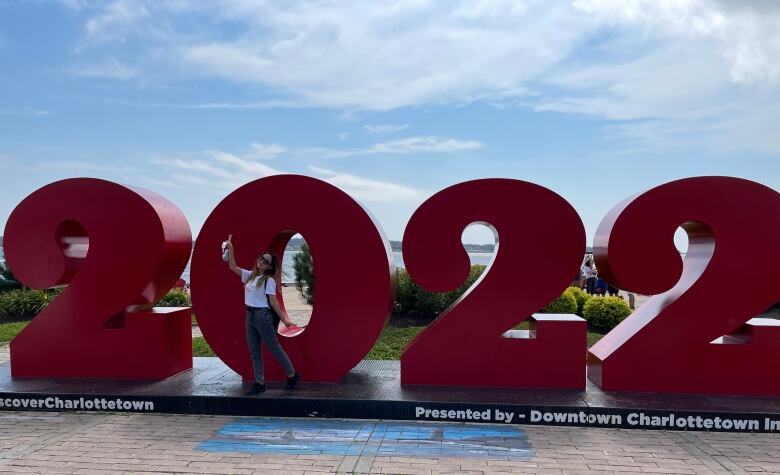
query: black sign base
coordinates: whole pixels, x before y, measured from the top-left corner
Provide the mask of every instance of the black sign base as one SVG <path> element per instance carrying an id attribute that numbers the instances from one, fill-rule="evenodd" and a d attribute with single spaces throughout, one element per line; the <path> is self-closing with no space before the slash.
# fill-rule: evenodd
<path id="1" fill-rule="evenodd" d="M 425 387 L 401 387 L 399 361 L 380 361 L 364 360 L 338 384 L 302 383 L 294 390 L 286 390 L 283 383 L 269 383 L 267 392 L 254 396 L 246 396 L 250 385 L 216 358 L 194 358 L 193 369 L 163 381 L 154 382 L 86 380 L 29 380 L 11 379 L 9 363 L 0 365 L 0 410 L 27 411 L 63 411 L 134 412 L 365 419 L 443 421 L 649 429 L 694 430 L 736 432 L 780 432 L 780 398 L 760 398 L 632 393 L 606 393 L 589 383 L 585 391 L 492 389 Z"/>

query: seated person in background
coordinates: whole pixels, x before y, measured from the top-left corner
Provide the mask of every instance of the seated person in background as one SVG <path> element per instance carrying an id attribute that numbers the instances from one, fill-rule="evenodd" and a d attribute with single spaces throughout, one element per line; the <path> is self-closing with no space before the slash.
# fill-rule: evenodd
<path id="1" fill-rule="evenodd" d="M 619 290 L 618 288 L 608 283 L 607 284 L 607 293 L 611 296 L 618 296 Z"/>
<path id="2" fill-rule="evenodd" d="M 606 294 L 607 288 L 607 284 L 605 280 L 598 278 L 596 280 L 593 293 L 595 295 L 599 295 L 603 296 Z"/>

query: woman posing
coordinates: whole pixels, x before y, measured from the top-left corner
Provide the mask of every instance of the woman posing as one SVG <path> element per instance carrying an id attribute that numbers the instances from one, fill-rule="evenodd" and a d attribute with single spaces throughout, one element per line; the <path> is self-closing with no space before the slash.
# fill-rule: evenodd
<path id="1" fill-rule="evenodd" d="M 587 254 L 581 267 L 581 272 L 586 282 L 586 289 L 585 289 L 587 293 L 593 295 L 595 291 L 597 276 L 597 272 L 593 260 L 592 256 L 588 255 Z"/>
<path id="2" fill-rule="evenodd" d="M 246 324 L 246 337 L 252 360 L 255 381 L 248 394 L 257 394 L 265 391 L 264 374 L 261 346 L 263 342 L 267 344 L 271 353 L 282 366 L 287 376 L 287 389 L 293 389 L 300 379 L 300 374 L 295 371 L 289 358 L 277 339 L 277 333 L 269 306 L 281 317 L 281 321 L 288 327 L 292 324 L 286 312 L 280 306 L 276 297 L 277 284 L 280 280 L 281 270 L 275 255 L 270 252 L 264 252 L 257 259 L 253 270 L 251 271 L 238 267 L 235 261 L 231 236 L 226 243 L 226 248 L 228 252 L 228 264 L 231 270 L 240 277 L 245 286 Z"/>

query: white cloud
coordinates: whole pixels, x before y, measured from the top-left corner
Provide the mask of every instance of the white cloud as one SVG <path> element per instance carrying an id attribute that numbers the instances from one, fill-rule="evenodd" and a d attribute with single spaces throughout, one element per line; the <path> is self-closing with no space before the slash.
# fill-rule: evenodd
<path id="1" fill-rule="evenodd" d="M 247 158 L 265 160 L 274 159 L 288 150 L 284 147 L 276 143 L 270 144 L 264 144 L 253 142 L 250 145 L 250 151 L 247 155 Z"/>
<path id="2" fill-rule="evenodd" d="M 167 181 L 159 178 L 141 177 L 143 181 L 152 185 L 163 184 L 176 188 L 194 185 L 203 186 L 215 193 L 233 190 L 248 182 L 263 177 L 287 173 L 281 170 L 269 167 L 262 163 L 220 150 L 211 150 L 203 152 L 207 159 L 197 159 L 177 157 L 166 158 L 162 157 L 152 157 L 150 163 L 172 170 Z M 309 166 L 308 170 L 361 201 L 374 202 L 407 202 L 419 201 L 425 194 L 412 188 L 393 183 L 366 178 L 346 173 L 342 173 L 315 166 Z"/>
<path id="3" fill-rule="evenodd" d="M 348 110 L 343 110 L 337 114 L 336 119 L 340 121 L 349 123 L 356 122 L 362 120 L 360 116 L 359 112 L 353 109 Z"/>
<path id="4" fill-rule="evenodd" d="M 425 2 L 410 0 L 388 3 L 345 3 L 326 0 L 298 3 L 234 0 L 212 3 L 183 0 L 162 3 L 145 0 L 116 0 L 101 7 L 84 23 L 88 37 L 121 39 L 125 34 L 147 35 L 170 42 L 168 59 L 194 66 L 193 73 L 213 75 L 231 80 L 269 86 L 320 105 L 380 109 L 427 103 L 452 102 L 529 93 L 528 82 L 541 79 L 591 36 L 610 28 L 625 28 L 624 34 L 637 33 L 648 38 L 672 37 L 677 39 L 708 38 L 718 42 L 720 54 L 728 60 L 734 81 L 780 80 L 780 29 L 778 23 L 780 12 L 777 2 L 761 0 L 744 1 L 714 0 L 576 0 L 564 2 L 498 0 L 490 2 Z M 245 27 L 230 35 L 215 35 L 216 31 L 191 32 L 175 21 L 193 13 L 208 16 L 211 25 L 240 23 Z"/>
<path id="5" fill-rule="evenodd" d="M 165 158 L 155 157 L 150 159 L 150 163 L 157 165 L 163 165 L 177 168 L 193 172 L 198 172 L 206 174 L 216 178 L 227 179 L 234 179 L 235 175 L 229 171 L 225 170 L 206 161 L 181 158 Z"/>
<path id="6" fill-rule="evenodd" d="M 180 184 L 187 184 L 201 186 L 206 186 L 212 183 L 211 181 L 205 178 L 192 175 L 183 174 L 179 173 L 173 173 L 172 177 L 174 181 Z"/>
<path id="7" fill-rule="evenodd" d="M 458 4 L 443 10 L 432 3 L 406 2 L 394 8 L 374 5 L 368 7 L 336 6 L 334 14 L 325 13 L 326 3 L 316 3 L 293 9 L 256 8 L 240 2 L 228 13 L 246 15 L 248 23 L 270 28 L 271 35 L 248 35 L 235 42 L 205 43 L 188 48 L 184 60 L 228 79 L 280 87 L 320 105 L 384 110 L 409 105 L 498 99 L 535 93 L 526 87 L 533 82 L 546 83 L 550 70 L 564 63 L 581 42 L 605 28 L 636 29 L 647 41 L 680 40 L 695 42 L 702 39 L 713 42 L 702 46 L 713 52 L 725 63 L 729 80 L 742 82 L 775 81 L 780 77 L 780 17 L 744 8 L 725 9 L 713 0 L 577 0 L 571 8 L 561 2 Z M 410 28 L 398 28 L 407 15 L 419 18 Z M 694 78 L 708 74 L 700 71 Z M 292 37 L 284 31 L 296 31 Z"/>
<path id="8" fill-rule="evenodd" d="M 284 173 L 284 172 L 270 167 L 247 156 L 241 156 L 218 150 L 208 150 L 203 152 L 205 158 L 159 157 L 154 157 L 149 160 L 152 164 L 159 165 L 179 171 L 172 172 L 170 176 L 172 183 L 180 185 L 191 185 L 204 186 L 216 193 L 233 190 L 255 179 Z M 262 145 L 253 143 L 258 146 L 262 150 Z"/>
<path id="9" fill-rule="evenodd" d="M 332 1 L 282 2 L 246 0 L 161 2 L 120 0 L 89 11 L 95 14 L 86 22 L 87 37 L 98 43 L 136 35 L 150 61 L 129 60 L 124 63 L 154 65 L 156 74 L 167 68 L 174 77 L 190 76 L 222 79 L 264 94 L 258 101 L 197 103 L 191 108 L 258 109 L 276 107 L 324 107 L 338 109 L 345 121 L 367 110 L 385 111 L 401 107 L 457 105 L 479 101 L 500 107 L 527 106 L 540 110 L 585 114 L 617 121 L 652 120 L 658 133 L 705 124 L 705 131 L 723 130 L 728 123 L 732 148 L 780 150 L 780 135 L 756 136 L 753 130 L 771 130 L 776 118 L 768 112 L 780 106 L 780 2 L 765 0 L 581 0 L 550 2 L 538 0 L 451 1 L 345 2 Z M 403 143 L 390 151 L 357 150 L 332 152 L 337 156 L 379 153 L 402 153 Z M 697 140 L 713 147 L 722 137 L 704 132 Z"/>
<path id="10" fill-rule="evenodd" d="M 370 153 L 379 153 L 402 154 L 423 152 L 434 153 L 452 153 L 462 151 L 479 149 L 485 146 L 480 142 L 471 140 L 465 141 L 445 137 L 425 136 L 413 137 L 377 144 L 370 148 Z"/>
<path id="11" fill-rule="evenodd" d="M 328 1 L 298 3 L 254 2 L 239 0 L 217 3 L 195 2 L 131 2 L 121 0 L 101 10 L 86 22 L 89 39 L 123 38 L 132 33 L 145 43 L 156 37 L 165 39 L 150 50 L 164 49 L 166 59 L 193 74 L 223 78 L 235 82 L 266 86 L 284 95 L 312 106 L 382 110 L 427 103 L 457 103 L 475 98 L 503 97 L 523 89 L 522 85 L 562 59 L 590 27 L 588 22 L 579 21 L 566 4 L 535 1 L 524 3 L 509 0 L 490 2 L 423 2 L 412 0 L 389 3 L 348 3 Z M 210 28 L 203 32 L 187 31 L 177 19 L 196 10 L 206 10 Z M 212 27 L 220 22 L 231 26 L 232 34 L 218 34 Z"/>
<path id="12" fill-rule="evenodd" d="M 262 177 L 280 174 L 283 172 L 267 166 L 267 165 L 253 161 L 244 159 L 229 153 L 218 151 L 207 151 L 208 155 L 212 156 L 216 161 L 223 165 L 231 166 L 239 170 L 250 174 L 256 177 Z"/>
<path id="13" fill-rule="evenodd" d="M 396 155 L 409 154 L 450 154 L 465 151 L 476 150 L 485 147 L 481 142 L 472 140 L 464 141 L 446 137 L 426 136 L 416 136 L 397 140 L 378 143 L 369 147 L 348 149 L 318 148 L 311 148 L 301 149 L 299 153 L 315 156 L 331 158 L 338 158 L 386 154 Z"/>
<path id="14" fill-rule="evenodd" d="M 129 0 L 118 0 L 109 4 L 98 13 L 87 20 L 85 24 L 85 28 L 87 37 L 90 41 L 98 41 L 121 37 L 129 32 L 129 28 L 147 17 L 150 13 L 143 1 Z"/>
<path id="15" fill-rule="evenodd" d="M 374 125 L 368 124 L 363 126 L 363 129 L 370 133 L 377 134 L 389 134 L 401 131 L 407 129 L 409 126 L 409 124 L 392 124 Z"/>
<path id="16" fill-rule="evenodd" d="M 541 96 L 536 99 L 535 109 L 595 115 L 615 120 L 630 120 L 650 118 L 688 118 L 710 116 L 721 109 L 724 104 L 711 100 L 731 85 L 726 76 L 714 72 L 725 70 L 714 53 L 692 46 L 673 46 L 652 52 L 641 58 L 616 65 L 596 65 L 589 67 L 572 68 L 562 71 L 549 82 L 560 92 Z M 696 80 L 690 80 L 702 69 L 714 73 Z"/>
<path id="17" fill-rule="evenodd" d="M 145 176 L 139 176 L 138 178 L 144 186 L 159 187 L 163 187 L 170 188 L 178 190 L 183 190 L 187 188 L 183 184 L 172 182 L 174 181 L 161 179 Z"/>
<path id="18" fill-rule="evenodd" d="M 80 11 L 86 8 L 90 5 L 90 0 L 58 0 L 59 3 L 69 9 L 76 11 Z"/>
<path id="19" fill-rule="evenodd" d="M 554 87 L 553 92 L 544 94 L 533 101 L 535 109 L 592 115 L 618 121 L 610 130 L 634 141 L 637 147 L 666 149 L 693 146 L 704 146 L 716 152 L 750 151 L 768 154 L 780 154 L 780 136 L 771 131 L 780 111 L 780 47 L 780 17 L 780 5 L 757 1 L 732 3 L 712 0 L 615 1 L 607 0 L 577 0 L 574 6 L 621 31 L 621 38 L 632 38 L 632 45 L 621 45 L 620 59 L 595 61 L 585 64 L 572 63 L 559 67 L 548 83 Z M 750 51 L 749 57 L 764 58 L 756 61 L 735 60 L 734 51 Z M 631 47 L 641 53 L 625 54 Z M 761 44 L 749 46 L 754 40 Z"/>
<path id="20" fill-rule="evenodd" d="M 342 173 L 319 167 L 313 166 L 309 166 L 309 170 L 323 180 L 341 189 L 358 200 L 370 202 L 414 202 L 419 201 L 425 196 L 422 192 L 408 187 L 392 183 L 369 179 L 346 173 Z"/>
<path id="21" fill-rule="evenodd" d="M 777 2 L 756 1 L 692 0 L 575 0 L 573 4 L 575 8 L 588 13 L 608 23 L 626 27 L 640 27 L 656 35 L 671 37 L 680 40 L 704 38 L 713 40 L 720 55 L 725 59 L 730 71 L 730 78 L 736 82 L 749 83 L 766 81 L 772 83 L 780 83 L 780 9 Z"/>
<path id="22" fill-rule="evenodd" d="M 88 77 L 108 79 L 126 80 L 136 77 L 140 75 L 140 71 L 136 69 L 129 67 L 115 59 L 112 59 L 104 63 L 68 69 L 66 72 L 72 76 L 81 77 Z"/>
<path id="23" fill-rule="evenodd" d="M 450 138 L 432 137 L 412 137 L 404 139 L 380 143 L 361 149 L 305 148 L 290 149 L 279 144 L 264 144 L 252 142 L 244 154 L 235 154 L 219 150 L 207 150 L 202 153 L 207 159 L 174 157 L 152 157 L 150 163 L 180 170 L 187 172 L 171 175 L 174 182 L 189 184 L 198 184 L 209 183 L 221 189 L 232 189 L 257 178 L 287 173 L 258 161 L 274 158 L 286 154 L 306 157 L 333 158 L 382 154 L 403 154 L 450 153 L 481 148 L 484 144 L 474 141 L 462 141 Z M 414 191 L 402 186 L 373 180 L 364 180 L 352 175 L 338 174 L 339 183 L 351 186 L 355 195 L 367 200 L 384 201 L 415 196 Z"/>

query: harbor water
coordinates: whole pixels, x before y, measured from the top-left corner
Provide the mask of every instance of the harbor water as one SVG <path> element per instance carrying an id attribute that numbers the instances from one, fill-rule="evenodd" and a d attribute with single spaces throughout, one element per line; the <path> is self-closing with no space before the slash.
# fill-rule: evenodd
<path id="1" fill-rule="evenodd" d="M 282 261 L 283 270 L 282 275 L 282 279 L 283 283 L 293 283 L 295 279 L 295 273 L 293 269 L 293 257 L 301 251 L 295 250 L 289 250 L 284 253 Z M 470 260 L 472 265 L 488 265 L 493 254 L 490 253 L 469 253 Z M 393 252 L 394 265 L 398 268 L 404 268 L 403 256 L 401 252 Z M 190 264 L 189 261 L 183 272 L 182 277 L 185 281 L 190 282 Z M 0 262 L 5 263 L 5 258 L 2 246 L 0 246 Z M 316 259 L 315 261 L 315 269 L 316 267 Z"/>

